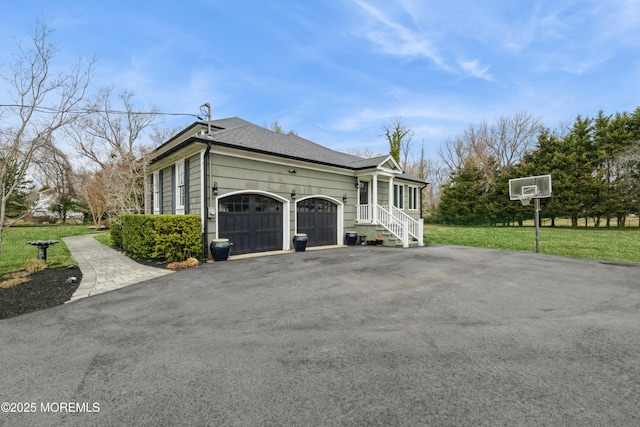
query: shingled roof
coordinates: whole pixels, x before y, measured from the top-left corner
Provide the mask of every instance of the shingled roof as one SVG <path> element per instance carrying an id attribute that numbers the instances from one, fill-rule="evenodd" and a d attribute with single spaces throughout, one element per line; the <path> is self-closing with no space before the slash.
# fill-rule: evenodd
<path id="1" fill-rule="evenodd" d="M 285 134 L 272 131 L 235 117 L 226 119 L 216 120 L 211 122 L 213 130 L 212 137 L 215 141 L 225 145 L 229 145 L 250 150 L 263 152 L 325 164 L 356 169 L 376 166 L 388 156 L 384 156 L 368 159 L 357 156 L 339 152 L 320 145 L 294 134 Z"/>
<path id="2" fill-rule="evenodd" d="M 321 164 L 357 170 L 375 168 L 387 159 L 390 155 L 385 155 L 372 158 L 365 158 L 333 150 L 293 134 L 278 133 L 236 117 L 221 119 L 210 121 L 212 131 L 210 136 L 204 135 L 195 138 L 203 142 L 212 140 L 213 144 L 255 152 L 263 153 Z M 421 182 L 425 182 L 418 178 L 407 174 L 401 174 L 400 178 Z M 198 122 L 199 125 L 207 126 L 207 122 Z M 167 144 L 164 144 L 155 151 L 158 151 Z"/>

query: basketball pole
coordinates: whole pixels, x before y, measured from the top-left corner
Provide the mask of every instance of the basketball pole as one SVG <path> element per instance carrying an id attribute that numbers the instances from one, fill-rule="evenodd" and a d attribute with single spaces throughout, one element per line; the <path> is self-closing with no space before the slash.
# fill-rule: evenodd
<path id="1" fill-rule="evenodd" d="M 535 226 L 536 251 L 536 253 L 540 253 L 539 232 L 539 219 L 540 203 L 539 198 L 535 197 L 534 200 L 534 206 L 535 212 L 534 216 Z"/>

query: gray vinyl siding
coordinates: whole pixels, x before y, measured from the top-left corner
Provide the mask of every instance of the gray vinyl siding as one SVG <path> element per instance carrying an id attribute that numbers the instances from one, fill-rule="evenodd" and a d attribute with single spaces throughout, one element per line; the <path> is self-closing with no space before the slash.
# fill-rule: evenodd
<path id="1" fill-rule="evenodd" d="M 201 204 L 201 197 L 200 193 L 201 189 L 201 168 L 200 155 L 197 154 L 188 158 L 189 162 L 189 182 L 188 207 L 189 214 L 201 214 L 200 208 Z"/>
<path id="2" fill-rule="evenodd" d="M 290 216 L 290 232 L 294 234 L 296 217 L 294 204 L 291 198 L 291 192 L 295 189 L 297 201 L 309 196 L 327 196 L 342 204 L 343 194 L 347 194 L 347 201 L 344 207 L 344 220 L 345 228 L 355 225 L 357 196 L 354 177 L 349 175 L 343 175 L 301 167 L 270 163 L 255 160 L 219 155 L 212 153 L 211 158 L 211 185 L 216 180 L 218 185 L 218 198 L 222 198 L 225 194 L 240 191 L 262 191 L 278 195 L 292 202 Z M 210 223 L 210 229 L 215 229 L 214 219 Z M 296 174 L 289 173 L 289 169 L 296 169 Z"/>
<path id="3" fill-rule="evenodd" d="M 161 170 L 162 176 L 162 198 L 161 213 L 166 214 L 170 214 L 174 213 L 172 202 L 174 198 L 174 191 L 172 172 L 172 166 L 165 168 Z"/>
<path id="4" fill-rule="evenodd" d="M 382 206 L 388 206 L 390 198 L 389 195 L 389 181 L 386 179 L 382 179 L 379 177 L 377 181 L 377 196 L 378 198 L 377 203 Z M 395 184 L 399 184 L 396 181 Z"/>
<path id="5" fill-rule="evenodd" d="M 356 190 L 353 177 L 298 167 L 294 167 L 231 157 L 216 155 L 212 155 L 211 172 L 211 182 L 218 181 L 219 194 L 242 190 L 258 190 L 278 194 L 289 199 L 291 191 L 295 188 L 298 199 L 307 195 L 324 194 L 341 200 L 343 193 L 348 192 L 347 197 L 353 197 L 355 202 Z M 296 174 L 288 173 L 289 169 L 296 169 Z"/>
<path id="6" fill-rule="evenodd" d="M 399 185 L 404 185 L 403 193 L 404 197 L 403 211 L 412 218 L 417 220 L 420 219 L 420 205 L 422 198 L 421 194 L 420 186 L 415 183 L 411 182 L 403 182 L 398 180 L 394 180 L 394 184 Z M 417 204 L 418 208 L 415 210 L 409 209 L 409 190 L 412 186 L 417 188 L 418 199 Z"/>

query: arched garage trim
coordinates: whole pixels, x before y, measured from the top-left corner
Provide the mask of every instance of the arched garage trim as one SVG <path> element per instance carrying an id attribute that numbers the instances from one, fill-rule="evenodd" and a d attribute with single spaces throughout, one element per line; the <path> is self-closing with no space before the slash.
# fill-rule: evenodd
<path id="1" fill-rule="evenodd" d="M 225 198 L 238 195 L 259 195 L 268 197 L 277 200 L 283 204 L 282 213 L 282 250 L 289 250 L 291 245 L 290 244 L 291 237 L 290 228 L 290 217 L 291 203 L 288 199 L 274 193 L 258 190 L 240 190 L 219 195 L 215 197 L 215 203 L 217 214 L 215 225 L 216 229 L 216 236 L 220 236 L 219 225 L 220 224 L 219 217 L 219 201 Z"/>
<path id="2" fill-rule="evenodd" d="M 337 215 L 336 240 L 337 244 L 341 244 L 343 242 L 344 230 L 344 203 L 340 200 L 324 195 L 312 195 L 303 197 L 295 201 L 294 207 L 295 223 L 295 229 L 298 233 L 298 203 L 302 202 L 309 199 L 320 199 L 329 201 L 337 206 Z"/>

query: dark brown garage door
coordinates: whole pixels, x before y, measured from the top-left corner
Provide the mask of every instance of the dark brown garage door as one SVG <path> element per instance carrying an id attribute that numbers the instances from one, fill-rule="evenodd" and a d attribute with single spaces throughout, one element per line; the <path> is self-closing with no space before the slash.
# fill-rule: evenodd
<path id="1" fill-rule="evenodd" d="M 306 233 L 308 238 L 308 246 L 335 245 L 337 242 L 337 205 L 327 200 L 316 198 L 300 201 L 297 205 L 297 233 Z"/>
<path id="2" fill-rule="evenodd" d="M 227 197 L 219 200 L 218 217 L 218 230 L 221 238 L 228 238 L 233 244 L 231 254 L 241 254 L 277 250 L 281 250 L 283 246 L 283 213 L 282 203 L 272 198 L 256 194 L 242 194 Z"/>

